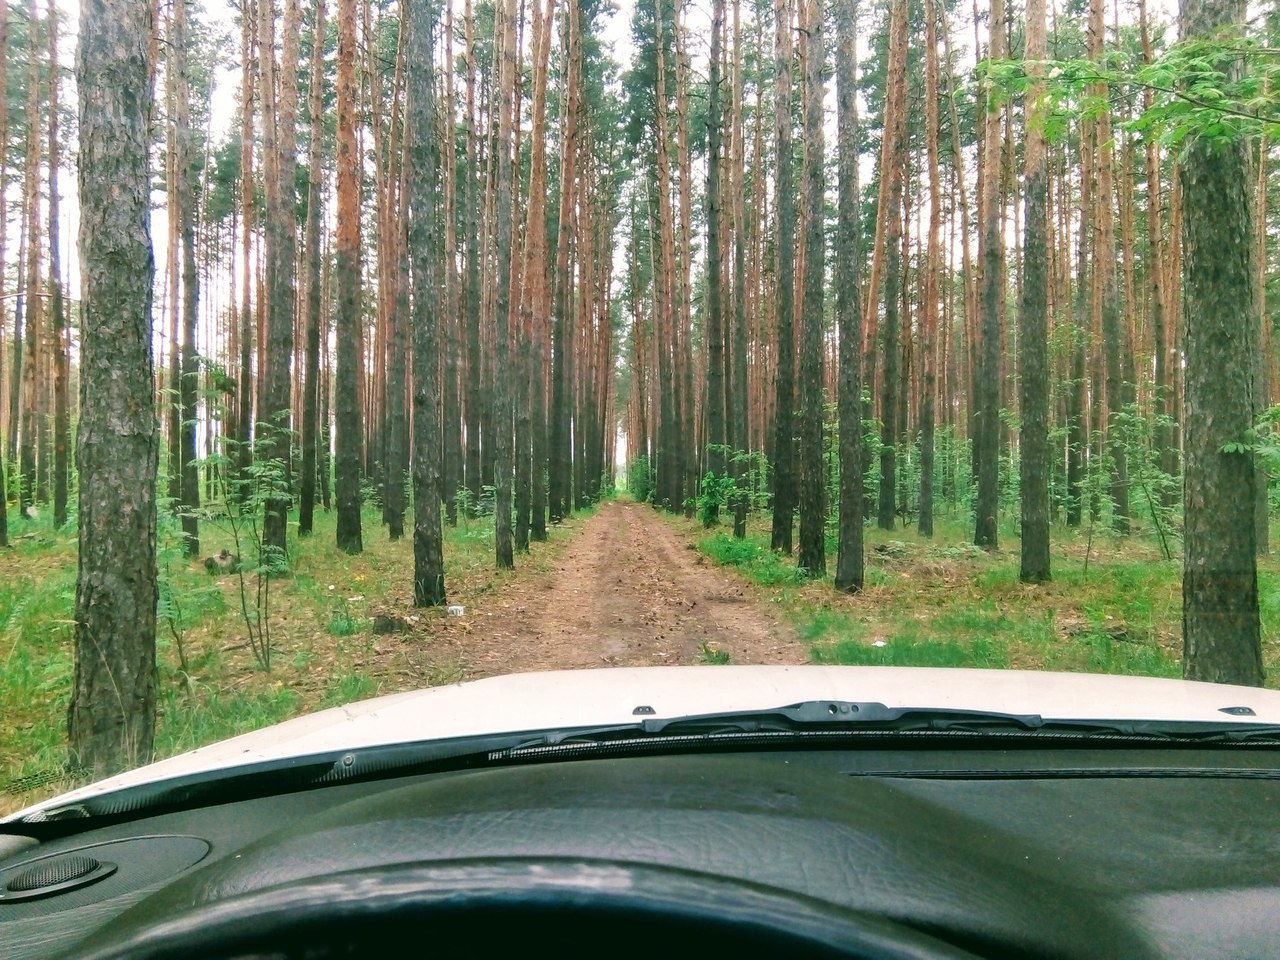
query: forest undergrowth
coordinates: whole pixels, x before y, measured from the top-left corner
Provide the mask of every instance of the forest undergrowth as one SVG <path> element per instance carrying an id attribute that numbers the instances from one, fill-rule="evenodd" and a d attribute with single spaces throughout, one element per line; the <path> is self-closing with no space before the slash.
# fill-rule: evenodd
<path id="1" fill-rule="evenodd" d="M 866 527 L 867 585 L 859 595 L 834 592 L 830 577 L 809 581 L 790 560 L 769 551 L 770 524 L 765 516 L 751 521 L 746 539 L 733 539 L 729 527 L 707 531 L 693 521 L 680 521 L 701 552 L 720 564 L 738 569 L 766 601 L 781 608 L 810 646 L 814 663 L 1048 670 L 1181 677 L 1181 557 L 1165 560 L 1157 544 L 1146 539 L 1055 527 L 1051 538 L 1054 581 L 1040 586 L 1019 582 L 1016 530 L 1001 529 L 1002 549 L 991 554 L 969 542 L 970 520 L 938 517 L 934 539 L 920 537 L 912 528 L 887 531 Z M 1263 646 L 1269 687 L 1280 687 L 1280 564 L 1274 556 L 1258 560 Z M 829 531 L 827 551 L 836 554 L 835 534 Z"/>
<path id="2" fill-rule="evenodd" d="M 156 754 L 158 759 L 322 708 L 389 693 L 463 680 L 463 666 L 432 652 L 433 621 L 450 616 L 447 608 L 421 609 L 412 607 L 413 546 L 411 537 L 391 543 L 383 531 L 368 539 L 364 553 L 352 556 L 335 549 L 335 514 L 317 512 L 313 537 L 290 539 L 289 574 L 271 580 L 267 619 L 272 653 L 270 670 L 263 670 L 248 641 L 239 576 L 233 572 L 208 573 L 202 561 L 183 558 L 175 521 L 161 521 Z M 76 567 L 75 525 L 56 532 L 45 517 L 11 525 L 12 547 L 0 555 L 0 813 L 18 808 L 72 785 L 66 769 L 66 717 L 73 679 L 72 639 Z M 583 512 L 549 531 L 549 542 L 535 544 L 518 573 L 494 570 L 492 516 L 469 519 L 445 530 L 445 559 L 449 601 L 467 610 L 483 595 L 501 589 L 504 579 L 541 573 L 591 513 Z M 202 530 L 204 553 L 212 558 L 235 547 L 231 531 L 208 522 Z M 365 506 L 365 529 L 378 530 L 378 508 Z M 245 601 L 252 610 L 255 601 L 253 577 L 245 575 Z"/>

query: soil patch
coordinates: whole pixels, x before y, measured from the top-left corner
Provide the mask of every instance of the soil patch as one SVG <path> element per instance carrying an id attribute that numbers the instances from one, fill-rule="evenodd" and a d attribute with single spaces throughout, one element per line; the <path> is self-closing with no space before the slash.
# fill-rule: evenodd
<path id="1" fill-rule="evenodd" d="M 795 633 L 752 595 L 751 587 L 730 572 L 715 568 L 648 506 L 610 500 L 584 524 L 578 536 L 552 558 L 549 570 L 501 583 L 458 616 L 436 623 L 435 655 L 455 657 L 469 677 L 538 670 L 699 663 L 715 650 L 737 664 L 808 664 L 808 650 Z"/>

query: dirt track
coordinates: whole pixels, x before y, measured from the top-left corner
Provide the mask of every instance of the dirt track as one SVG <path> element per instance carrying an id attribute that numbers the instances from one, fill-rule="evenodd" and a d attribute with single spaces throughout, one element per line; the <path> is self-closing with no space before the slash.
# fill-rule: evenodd
<path id="1" fill-rule="evenodd" d="M 492 593 L 477 600 L 457 624 L 437 635 L 437 643 L 451 649 L 470 676 L 552 669 L 698 663 L 704 643 L 728 654 L 733 663 L 808 663 L 807 648 L 754 597 L 750 587 L 730 572 L 716 568 L 647 506 L 610 501 L 585 523 L 577 537 L 555 557 L 548 572 L 503 583 Z"/>

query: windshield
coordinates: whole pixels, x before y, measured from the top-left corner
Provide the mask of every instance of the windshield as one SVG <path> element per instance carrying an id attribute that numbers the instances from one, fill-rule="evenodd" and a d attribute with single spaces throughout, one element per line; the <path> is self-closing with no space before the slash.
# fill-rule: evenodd
<path id="1" fill-rule="evenodd" d="M 707 666 L 668 710 L 639 695 L 590 714 L 588 684 L 550 713 L 556 692 L 513 686 L 496 713 L 479 696 L 361 743 L 565 728 L 858 701 L 895 710 L 989 712 L 1004 719 L 963 729 L 1039 729 L 1040 719 L 1276 724 L 1269 700 L 1072 683 L 1069 696 L 965 671 L 941 680 L 796 681 L 774 697 L 723 665 L 939 667 L 1176 678 L 1274 687 L 1279 583 L 1269 552 L 1278 389 L 1271 284 L 1278 270 L 1272 216 L 1276 15 L 1246 19 L 1244 3 L 953 3 L 948 0 L 376 0 L 30 1 L 0 8 L 0 580 L 0 816 L 91 781 L 332 706 L 485 677 L 589 668 Z M 334 716 L 371 729 L 383 707 Z"/>

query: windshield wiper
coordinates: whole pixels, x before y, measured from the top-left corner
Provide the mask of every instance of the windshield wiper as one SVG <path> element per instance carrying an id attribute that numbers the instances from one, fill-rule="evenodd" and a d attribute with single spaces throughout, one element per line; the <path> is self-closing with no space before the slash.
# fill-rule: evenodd
<path id="1" fill-rule="evenodd" d="M 816 729 L 844 730 L 854 726 L 894 730 L 978 728 L 1016 729 L 1029 731 L 1041 728 L 1045 722 L 1039 715 L 962 710 L 889 707 L 882 703 L 825 700 L 802 702 L 763 711 L 748 711 L 688 716 L 679 718 L 641 720 L 640 727 L 645 733 L 652 734 L 693 732 L 703 728 L 738 729 L 747 732 Z"/>
<path id="2" fill-rule="evenodd" d="M 947 740 L 948 745 L 1021 742 L 1025 745 L 1156 746 L 1243 745 L 1280 747 L 1280 726 L 1235 723 L 1128 720 L 1046 720 L 1041 715 L 937 708 L 890 707 L 878 702 L 812 700 L 764 710 L 713 713 L 670 718 L 643 717 L 635 725 L 617 725 L 532 736 L 524 742 L 489 754 L 492 761 L 554 760 L 605 754 L 774 744 L 847 745 L 884 741 L 902 746 L 911 741 Z"/>

